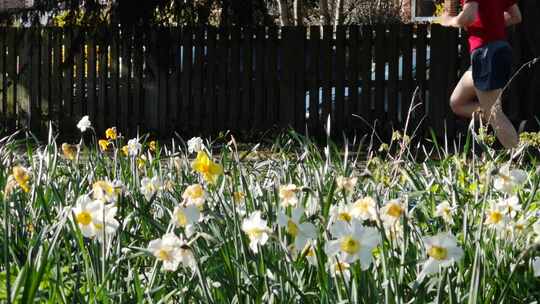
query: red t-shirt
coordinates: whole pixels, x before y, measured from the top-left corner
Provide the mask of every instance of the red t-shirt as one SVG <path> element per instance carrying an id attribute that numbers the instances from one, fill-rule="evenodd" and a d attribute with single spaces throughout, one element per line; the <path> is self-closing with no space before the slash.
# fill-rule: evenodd
<path id="1" fill-rule="evenodd" d="M 466 28 L 469 35 L 469 43 L 471 52 L 475 49 L 485 45 L 490 42 L 498 40 L 502 40 L 506 39 L 506 35 L 504 13 L 509 7 L 515 4 L 517 0 L 461 0 L 461 4 L 469 2 L 478 2 L 478 12 L 475 21 Z"/>

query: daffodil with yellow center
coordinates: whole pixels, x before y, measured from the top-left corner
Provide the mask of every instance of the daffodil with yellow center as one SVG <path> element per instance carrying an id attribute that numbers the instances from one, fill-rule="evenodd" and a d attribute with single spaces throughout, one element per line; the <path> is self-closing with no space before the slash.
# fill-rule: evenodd
<path id="1" fill-rule="evenodd" d="M 223 174 L 223 169 L 221 165 L 213 162 L 204 151 L 199 151 L 196 159 L 192 163 L 192 168 L 197 172 L 203 176 L 204 180 L 210 183 L 214 183 L 219 175 Z"/>
<path id="2" fill-rule="evenodd" d="M 368 196 L 357 200 L 353 204 L 351 208 L 351 214 L 355 217 L 364 220 L 376 220 L 376 203 L 374 199 Z"/>
<path id="3" fill-rule="evenodd" d="M 417 280 L 421 282 L 424 278 L 427 275 L 438 272 L 441 267 L 447 267 L 460 260 L 464 254 L 463 250 L 457 246 L 457 240 L 450 232 L 442 232 L 434 236 L 424 237 L 423 240 L 425 246 L 428 259 L 424 262 L 422 271 L 419 275 Z"/>
<path id="4" fill-rule="evenodd" d="M 183 193 L 182 196 L 185 205 L 190 206 L 188 205 L 193 205 L 200 209 L 201 210 L 203 209 L 206 196 L 206 194 L 203 188 L 200 184 L 194 184 L 189 186 L 188 186 Z"/>
<path id="5" fill-rule="evenodd" d="M 350 263 L 360 260 L 361 268 L 366 271 L 372 263 L 372 251 L 380 243 L 381 239 L 380 235 L 376 228 L 362 226 L 359 220 L 353 218 L 350 223 L 339 221 L 335 222 L 330 228 L 330 232 L 334 239 L 328 241 L 325 245 L 325 252 L 330 257 L 338 256 L 338 260 Z"/>
<path id="6" fill-rule="evenodd" d="M 110 127 L 105 131 L 105 135 L 107 139 L 114 140 L 116 140 L 118 135 L 117 136 L 117 131 L 116 127 Z"/>
<path id="7" fill-rule="evenodd" d="M 289 206 L 296 206 L 298 202 L 298 199 L 295 193 L 299 191 L 299 188 L 294 184 L 289 184 L 287 185 L 283 185 L 279 187 L 279 192 L 280 202 L 281 206 L 285 208 Z"/>
<path id="8" fill-rule="evenodd" d="M 447 258 L 448 254 L 448 250 L 445 248 L 437 246 L 431 246 L 427 251 L 427 255 L 437 260 L 444 260 Z"/>
<path id="9" fill-rule="evenodd" d="M 441 217 L 446 223 L 451 225 L 454 224 L 453 216 L 456 212 L 456 208 L 447 201 L 443 201 L 438 206 L 437 204 L 434 216 L 437 217 Z"/>
<path id="10" fill-rule="evenodd" d="M 294 248 L 295 252 L 301 252 L 308 243 L 316 238 L 317 231 L 315 227 L 312 223 L 308 222 L 302 222 L 301 220 L 304 215 L 305 211 L 302 207 L 298 207 L 292 210 L 291 217 L 287 216 L 282 210 L 278 214 L 278 226 L 285 228 L 286 232 L 291 236 L 294 242 Z"/>
<path id="11" fill-rule="evenodd" d="M 148 244 L 148 249 L 156 259 L 163 262 L 163 268 L 167 271 L 175 271 L 181 263 L 185 267 L 190 267 L 192 270 L 196 265 L 196 263 L 192 252 L 187 245 L 186 242 L 179 238 L 173 233 L 166 233 L 162 238 L 153 240 Z"/>
<path id="12" fill-rule="evenodd" d="M 65 157 L 70 160 L 75 160 L 77 156 L 77 149 L 78 151 L 77 145 L 72 145 L 67 143 L 63 143 L 61 147 L 64 157 Z"/>
<path id="13" fill-rule="evenodd" d="M 234 203 L 238 205 L 243 203 L 246 196 L 245 193 L 238 191 L 237 191 L 233 193 Z"/>
<path id="14" fill-rule="evenodd" d="M 13 167 L 12 172 L 13 177 L 21 189 L 25 192 L 29 192 L 30 189 L 29 185 L 30 177 L 29 173 L 27 169 L 21 166 L 17 166 Z"/>
<path id="15" fill-rule="evenodd" d="M 338 219 L 343 221 L 350 222 L 352 218 L 351 214 L 347 212 L 342 212 L 340 213 L 339 213 L 337 217 Z"/>
<path id="16" fill-rule="evenodd" d="M 349 222 L 354 218 L 353 213 L 353 206 L 349 204 L 345 204 L 341 203 L 342 204 L 335 205 L 331 205 L 329 213 L 330 217 L 329 221 L 329 225 L 337 221 L 340 221 Z"/>
<path id="17" fill-rule="evenodd" d="M 354 238 L 350 236 L 347 236 L 340 240 L 340 247 L 341 251 L 345 252 L 352 255 L 357 253 L 359 251 L 360 247 L 360 246 L 359 242 L 354 239 Z"/>
<path id="18" fill-rule="evenodd" d="M 261 211 L 256 211 L 247 218 L 243 220 L 242 225 L 242 231 L 247 235 L 250 240 L 249 248 L 255 253 L 258 253 L 258 245 L 264 245 L 268 241 L 269 237 L 268 235 L 269 229 L 266 221 L 261 219 Z"/>
<path id="19" fill-rule="evenodd" d="M 114 234 L 119 225 L 118 221 L 114 218 L 118 209 L 111 205 L 105 205 L 104 201 L 97 200 L 93 200 L 87 195 L 83 195 L 77 199 L 76 206 L 71 209 L 74 215 L 74 220 L 83 235 L 88 238 L 97 238 L 98 241 L 103 241 L 105 237 Z"/>
<path id="20" fill-rule="evenodd" d="M 397 200 L 392 200 L 387 202 L 381 209 L 380 214 L 381 212 L 381 218 L 385 226 L 392 226 L 397 223 L 405 212 L 405 206 L 401 201 L 396 199 Z"/>
<path id="21" fill-rule="evenodd" d="M 505 212 L 505 210 L 503 210 L 501 205 L 496 203 L 492 203 L 489 209 L 487 210 L 486 215 L 485 224 L 492 228 L 499 229 L 503 229 L 506 225 L 509 220 L 508 216 Z"/>
<path id="22" fill-rule="evenodd" d="M 100 139 L 98 142 L 98 144 L 100 148 L 101 151 L 104 152 L 108 150 L 111 144 L 108 140 Z"/>
<path id="23" fill-rule="evenodd" d="M 113 203 L 117 201 L 117 199 L 121 192 L 121 185 L 116 185 L 111 182 L 103 180 L 101 180 L 94 183 L 92 187 L 92 192 L 94 199 L 100 200 L 106 202 L 111 202 Z"/>
<path id="24" fill-rule="evenodd" d="M 188 206 L 176 206 L 173 212 L 173 222 L 176 227 L 180 228 L 184 228 L 187 236 L 189 237 L 193 232 L 193 228 L 196 223 L 201 219 L 201 214 L 198 208 L 192 204 Z"/>

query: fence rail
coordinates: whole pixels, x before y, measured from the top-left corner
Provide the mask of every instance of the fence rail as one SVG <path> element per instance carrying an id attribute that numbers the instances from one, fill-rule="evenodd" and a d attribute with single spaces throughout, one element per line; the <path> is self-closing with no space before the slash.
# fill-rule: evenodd
<path id="1" fill-rule="evenodd" d="M 263 131 L 275 127 L 292 127 L 301 132 L 317 133 L 322 130 L 328 115 L 332 117 L 334 134 L 354 130 L 367 132 L 372 124 L 383 133 L 395 128 L 403 128 L 415 88 L 419 88 L 416 100 L 419 104 L 412 121 L 418 123 L 425 114 L 424 127 L 432 127 L 436 133 L 453 135 L 456 131 L 456 118 L 449 109 L 448 101 L 452 88 L 469 64 L 468 45 L 463 32 L 434 25 L 381 24 L 377 25 L 337 27 L 229 28 L 193 27 L 144 29 L 82 28 L 0 28 L 0 121 L 8 130 L 27 126 L 36 132 L 44 127 L 47 121 L 53 121 L 64 132 L 70 132 L 83 115 L 89 115 L 99 133 L 109 126 L 116 126 L 126 134 L 134 134 L 138 131 L 150 131 L 159 136 L 168 136 L 175 130 L 186 136 L 197 134 L 214 134 L 221 130 L 244 131 Z M 509 103 L 508 111 L 518 118 L 521 104 Z M 519 90 L 513 89 L 512 98 L 521 99 Z M 516 54 L 516 64 L 523 60 Z"/>

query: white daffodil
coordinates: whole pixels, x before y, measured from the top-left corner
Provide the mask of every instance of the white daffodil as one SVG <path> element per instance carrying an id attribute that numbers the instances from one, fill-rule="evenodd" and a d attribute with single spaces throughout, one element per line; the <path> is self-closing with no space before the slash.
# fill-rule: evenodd
<path id="1" fill-rule="evenodd" d="M 519 202 L 519 198 L 516 196 L 512 196 L 508 198 L 503 200 L 501 200 L 498 204 L 498 206 L 504 214 L 512 218 L 514 218 L 518 212 L 522 210 L 522 207 Z"/>
<path id="2" fill-rule="evenodd" d="M 164 271 L 175 271 L 182 262 L 183 266 L 194 267 L 195 262 L 193 254 L 185 242 L 179 238 L 173 233 L 166 233 L 162 238 L 150 241 L 148 249 L 158 260 L 163 262 Z"/>
<path id="3" fill-rule="evenodd" d="M 532 264 L 534 275 L 536 277 L 540 277 L 540 257 L 537 257 L 533 259 Z"/>
<path id="4" fill-rule="evenodd" d="M 517 169 L 510 170 L 509 165 L 505 165 L 499 169 L 495 177 L 494 182 L 494 187 L 498 190 L 507 193 L 513 193 L 516 188 L 521 185 L 526 181 L 528 176 L 526 171 Z"/>
<path id="5" fill-rule="evenodd" d="M 100 202 L 101 208 L 94 213 L 93 220 L 96 233 L 96 239 L 101 242 L 110 236 L 114 235 L 120 224 L 115 218 L 117 211 L 117 207 L 110 205 L 106 205 Z"/>
<path id="6" fill-rule="evenodd" d="M 460 260 L 464 254 L 463 250 L 457 246 L 457 241 L 454 235 L 448 232 L 443 232 L 431 237 L 424 237 L 423 240 L 428 258 L 424 263 L 422 270 L 418 278 L 421 282 L 425 276 L 439 271 L 439 267 L 447 267 Z"/>
<path id="7" fill-rule="evenodd" d="M 191 153 L 196 153 L 202 150 L 204 146 L 204 142 L 203 142 L 202 138 L 198 137 L 194 137 L 187 141 L 188 148 L 188 152 Z"/>
<path id="8" fill-rule="evenodd" d="M 353 217 L 363 220 L 376 220 L 376 202 L 372 197 L 368 196 L 363 198 L 362 198 L 355 201 L 350 208 L 350 212 Z"/>
<path id="9" fill-rule="evenodd" d="M 296 194 L 299 190 L 299 189 L 296 185 L 292 184 L 287 184 L 289 185 L 284 185 L 280 186 L 279 191 L 280 203 L 283 208 L 285 208 L 289 206 L 293 206 L 294 207 L 297 205 L 298 201 Z"/>
<path id="10" fill-rule="evenodd" d="M 348 193 L 352 193 L 357 183 L 357 177 L 352 177 L 338 176 L 336 181 L 337 185 L 337 189 L 338 191 L 342 191 L 342 190 Z"/>
<path id="11" fill-rule="evenodd" d="M 510 230 L 511 236 L 515 238 L 523 234 L 526 230 L 528 224 L 528 220 L 524 217 L 520 217 L 520 218 L 514 221 L 510 222 L 509 226 L 508 224 L 508 229 Z"/>
<path id="12" fill-rule="evenodd" d="M 85 132 L 88 129 L 92 127 L 91 122 L 88 115 L 84 115 L 86 116 L 83 116 L 79 122 L 78 121 L 77 127 L 81 132 Z"/>
<path id="13" fill-rule="evenodd" d="M 443 201 L 443 202 L 437 205 L 436 208 L 434 215 L 436 217 L 441 217 L 447 224 L 452 225 L 454 224 L 453 215 L 455 215 L 456 211 L 456 207 L 452 205 L 447 201 Z"/>
<path id="14" fill-rule="evenodd" d="M 102 180 L 94 183 L 92 187 L 92 195 L 94 199 L 109 203 L 116 203 L 117 200 L 122 191 L 122 187 L 121 183 L 117 182 L 113 182 Z"/>
<path id="15" fill-rule="evenodd" d="M 141 151 L 142 150 L 142 146 L 139 142 L 138 138 L 133 138 L 128 141 L 127 146 L 128 155 L 133 157 L 138 155 Z"/>
<path id="16" fill-rule="evenodd" d="M 339 204 L 330 206 L 329 215 L 330 215 L 329 224 L 330 225 L 338 221 L 343 221 L 348 223 L 354 218 L 352 210 L 351 205 L 342 203 Z"/>
<path id="17" fill-rule="evenodd" d="M 508 217 L 504 210 L 497 204 L 496 203 L 492 203 L 489 209 L 487 210 L 485 224 L 493 228 L 501 230 L 499 229 L 504 229 L 505 227 L 508 222 Z"/>
<path id="18" fill-rule="evenodd" d="M 258 253 L 258 245 L 264 245 L 268 241 L 269 237 L 268 235 L 269 229 L 266 221 L 261 219 L 261 211 L 256 211 L 249 216 L 249 218 L 244 219 L 242 225 L 242 229 L 250 239 L 249 247 L 254 253 Z"/>
<path id="19" fill-rule="evenodd" d="M 334 278 L 339 277 L 337 278 L 343 277 L 343 278 L 347 283 L 350 279 L 350 264 L 342 261 L 337 261 L 334 259 L 330 259 L 327 263 L 327 268 L 329 271 L 331 277 Z"/>
<path id="20" fill-rule="evenodd" d="M 203 188 L 200 184 L 194 184 L 189 186 L 188 186 L 183 193 L 182 196 L 185 205 L 194 205 L 201 210 L 203 209 L 204 203 L 206 198 L 206 194 Z"/>
<path id="21" fill-rule="evenodd" d="M 281 211 L 278 215 L 278 225 L 283 228 L 286 228 L 287 233 L 294 239 L 294 249 L 299 251 L 303 249 L 309 241 L 316 238 L 316 230 L 315 226 L 311 223 L 307 222 L 301 223 L 300 220 L 304 213 L 304 209 L 301 207 L 297 207 L 292 211 L 292 215 L 293 216 L 289 217 Z"/>
<path id="22" fill-rule="evenodd" d="M 158 176 L 155 176 L 151 178 L 146 177 L 142 178 L 141 183 L 140 191 L 145 197 L 147 201 L 150 201 L 153 196 L 159 191 L 160 191 L 162 187 L 162 183 Z"/>
<path id="23" fill-rule="evenodd" d="M 193 233 L 193 225 L 197 223 L 201 218 L 201 214 L 199 209 L 194 205 L 189 205 L 187 206 L 176 206 L 173 212 L 173 221 L 176 227 L 181 227 L 185 229 L 188 237 Z"/>
<path id="24" fill-rule="evenodd" d="M 103 207 L 103 202 L 98 200 L 93 200 L 87 195 L 82 195 L 77 199 L 75 207 L 71 208 L 74 215 L 75 221 L 84 237 L 91 238 L 96 237 L 96 228 L 94 224 L 97 220 L 98 215 L 99 217 L 98 211 Z"/>
<path id="25" fill-rule="evenodd" d="M 381 209 L 380 212 L 381 219 L 384 225 L 388 227 L 396 224 L 405 213 L 406 209 L 405 204 L 400 200 L 396 199 L 388 201 Z"/>
<path id="26" fill-rule="evenodd" d="M 342 221 L 338 221 L 331 226 L 330 232 L 335 239 L 328 241 L 325 247 L 326 254 L 330 257 L 339 256 L 338 260 L 350 263 L 360 260 L 362 270 L 368 269 L 372 261 L 372 250 L 381 242 L 381 237 L 376 228 L 362 226 L 360 222 L 356 219 L 352 219 L 350 223 Z"/>

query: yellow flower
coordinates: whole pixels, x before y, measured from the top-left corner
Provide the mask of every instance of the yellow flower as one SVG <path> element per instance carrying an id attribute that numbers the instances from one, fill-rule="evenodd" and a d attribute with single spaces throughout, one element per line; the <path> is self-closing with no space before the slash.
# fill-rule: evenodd
<path id="1" fill-rule="evenodd" d="M 221 165 L 213 162 L 204 151 L 199 151 L 196 159 L 192 162 L 192 167 L 196 172 L 200 173 L 207 182 L 214 183 L 219 175 L 223 173 L 223 169 Z"/>
<path id="2" fill-rule="evenodd" d="M 30 179 L 30 174 L 29 176 L 28 170 L 21 166 L 15 166 L 13 169 L 13 176 L 18 185 L 19 185 L 24 192 L 29 192 L 30 189 L 28 183 Z"/>
<path id="3" fill-rule="evenodd" d="M 137 167 L 140 171 L 141 170 L 145 167 L 146 161 L 146 156 L 142 155 L 141 157 L 137 157 L 136 161 L 137 163 Z"/>
<path id="4" fill-rule="evenodd" d="M 129 154 L 129 147 L 126 145 L 124 145 L 121 149 L 121 150 L 126 158 Z"/>
<path id="5" fill-rule="evenodd" d="M 72 145 L 67 143 L 63 143 L 61 147 L 63 154 L 66 158 L 70 160 L 74 160 L 76 158 L 77 154 L 77 145 Z"/>
<path id="6" fill-rule="evenodd" d="M 109 147 L 112 144 L 109 141 L 102 139 L 98 141 L 98 144 L 102 152 L 103 152 L 107 151 Z"/>
<path id="7" fill-rule="evenodd" d="M 110 127 L 112 128 L 108 128 L 105 132 L 106 138 L 112 140 L 116 140 L 117 138 L 117 131 L 116 127 Z"/>
<path id="8" fill-rule="evenodd" d="M 149 149 L 151 152 L 155 152 L 157 148 L 157 144 L 155 140 L 151 141 L 149 143 Z"/>

